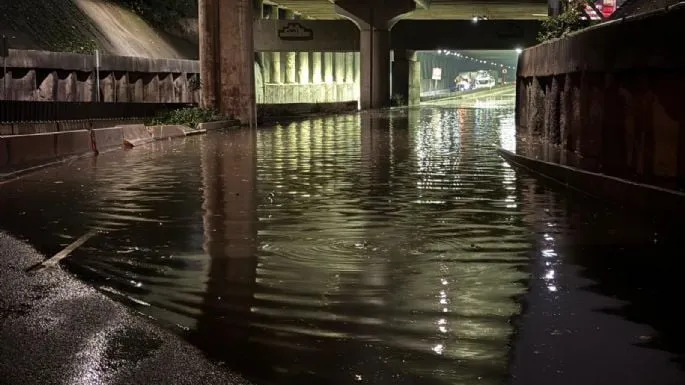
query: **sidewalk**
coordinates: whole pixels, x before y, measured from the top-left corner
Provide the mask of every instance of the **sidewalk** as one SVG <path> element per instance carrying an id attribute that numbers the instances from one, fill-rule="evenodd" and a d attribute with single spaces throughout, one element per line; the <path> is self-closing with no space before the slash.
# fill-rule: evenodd
<path id="1" fill-rule="evenodd" d="M 176 335 L 157 326 L 69 275 L 58 267 L 27 273 L 26 269 L 46 259 L 30 246 L 0 231 L 0 383 L 9 385 L 92 384 L 220 384 L 249 385 L 247 381 L 210 361 L 198 350 Z"/>

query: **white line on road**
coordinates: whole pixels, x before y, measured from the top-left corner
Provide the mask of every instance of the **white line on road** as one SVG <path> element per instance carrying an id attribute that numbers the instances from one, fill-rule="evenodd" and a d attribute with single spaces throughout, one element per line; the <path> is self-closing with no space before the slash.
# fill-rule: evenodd
<path id="1" fill-rule="evenodd" d="M 97 234 L 98 231 L 92 230 L 85 234 L 69 245 L 61 251 L 56 254 L 51 258 L 43 262 L 42 265 L 45 267 L 52 267 L 56 266 L 59 262 L 85 243 L 90 239 Z"/>

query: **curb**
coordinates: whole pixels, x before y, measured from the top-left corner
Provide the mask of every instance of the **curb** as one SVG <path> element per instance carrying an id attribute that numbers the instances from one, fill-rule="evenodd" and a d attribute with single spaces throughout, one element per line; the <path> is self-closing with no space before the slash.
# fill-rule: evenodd
<path id="1" fill-rule="evenodd" d="M 497 153 L 508 162 L 515 166 L 519 166 L 562 185 L 590 196 L 628 206 L 632 206 L 650 211 L 658 211 L 672 215 L 676 213 L 685 214 L 685 193 L 651 185 L 631 181 L 603 174 L 596 173 L 564 165 L 539 160 L 516 154 L 500 148 Z"/>

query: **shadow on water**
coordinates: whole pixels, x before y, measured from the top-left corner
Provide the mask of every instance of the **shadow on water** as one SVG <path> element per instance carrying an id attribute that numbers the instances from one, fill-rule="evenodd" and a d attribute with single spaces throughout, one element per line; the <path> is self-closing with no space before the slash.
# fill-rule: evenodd
<path id="1" fill-rule="evenodd" d="M 672 284 L 654 278 L 668 269 L 639 271 L 639 261 L 663 251 L 648 243 L 659 225 L 593 204 L 583 197 L 563 194 L 510 167 L 496 155 L 495 146 L 511 146 L 513 141 L 513 110 L 498 108 L 426 107 L 318 118 L 250 131 L 234 131 L 161 143 L 124 153 L 112 153 L 35 174 L 0 186 L 0 227 L 29 241 L 47 255 L 52 255 L 89 230 L 99 233 L 65 261 L 70 271 L 126 304 L 176 329 L 209 354 L 244 373 L 258 384 L 450 384 L 555 383 L 563 373 L 587 364 L 586 355 L 616 354 L 616 362 L 603 364 L 607 374 L 630 364 L 645 370 L 657 367 L 671 379 L 683 374 L 670 366 L 668 350 L 682 356 L 678 318 L 665 315 Z M 639 347 L 650 343 L 658 350 Z M 593 339 L 607 345 L 593 346 Z"/>

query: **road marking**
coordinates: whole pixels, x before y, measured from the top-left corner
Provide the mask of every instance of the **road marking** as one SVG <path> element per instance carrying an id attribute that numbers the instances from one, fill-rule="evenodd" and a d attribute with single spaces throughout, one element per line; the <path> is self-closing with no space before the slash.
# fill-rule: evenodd
<path id="1" fill-rule="evenodd" d="M 62 250 L 49 259 L 43 262 L 41 266 L 48 267 L 53 267 L 57 265 L 61 260 L 65 258 L 69 255 L 75 250 L 97 234 L 97 231 L 92 230 L 82 236 Z"/>

